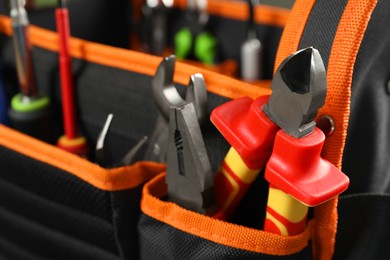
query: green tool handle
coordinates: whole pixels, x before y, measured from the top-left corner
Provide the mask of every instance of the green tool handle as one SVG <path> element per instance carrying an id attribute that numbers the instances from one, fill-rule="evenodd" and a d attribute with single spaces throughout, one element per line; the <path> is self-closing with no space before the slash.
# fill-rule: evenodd
<path id="1" fill-rule="evenodd" d="M 35 98 L 27 102 L 25 98 L 23 102 L 23 94 L 18 94 L 11 100 L 11 104 L 10 108 L 8 112 L 9 117 L 11 126 L 15 129 L 26 134 L 46 142 L 51 143 L 55 142 L 54 134 L 52 130 L 53 126 L 53 119 L 52 112 L 50 106 L 49 98 L 45 97 Z"/>

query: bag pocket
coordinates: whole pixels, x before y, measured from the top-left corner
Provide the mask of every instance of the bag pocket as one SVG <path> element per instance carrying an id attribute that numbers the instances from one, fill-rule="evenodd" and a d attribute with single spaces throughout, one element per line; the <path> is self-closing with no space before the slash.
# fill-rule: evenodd
<path id="1" fill-rule="evenodd" d="M 140 162 L 130 166 L 111 169 L 104 169 L 81 158 L 0 125 L 0 164 L 2 168 L 0 175 L 0 241 L 1 255 L 8 259 L 32 259 L 36 258 L 63 259 L 133 259 L 138 257 L 138 241 L 136 227 L 139 215 L 139 203 L 141 195 L 142 184 L 165 168 L 162 164 L 147 162 Z"/>
<path id="2" fill-rule="evenodd" d="M 360 194 L 353 194 L 344 196 L 340 196 L 338 207 L 339 214 L 338 225 L 338 230 L 336 240 L 336 245 L 334 259 L 386 259 L 390 259 L 389 245 L 390 237 L 390 227 L 389 223 L 390 215 L 390 194 L 377 194 L 364 193 Z"/>
<path id="3" fill-rule="evenodd" d="M 184 209 L 173 203 L 162 200 L 167 195 L 167 188 L 165 182 L 165 172 L 150 180 L 144 187 L 142 196 L 141 207 L 142 212 L 138 226 L 138 230 L 140 242 L 140 259 L 257 259 L 274 259 L 278 256 L 282 259 L 311 259 L 311 252 L 309 241 L 311 225 L 310 222 L 305 231 L 299 235 L 287 237 L 277 235 L 222 221 Z"/>

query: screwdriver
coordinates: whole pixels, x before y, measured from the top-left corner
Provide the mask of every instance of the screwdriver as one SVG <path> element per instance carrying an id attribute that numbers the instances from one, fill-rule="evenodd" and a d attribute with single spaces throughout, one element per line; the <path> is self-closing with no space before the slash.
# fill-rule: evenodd
<path id="1" fill-rule="evenodd" d="M 59 42 L 60 46 L 59 55 L 60 80 L 61 84 L 62 99 L 63 121 L 65 134 L 58 139 L 57 146 L 60 148 L 69 152 L 85 157 L 87 156 L 87 143 L 85 137 L 78 135 L 75 111 L 74 88 L 73 84 L 72 67 L 69 44 L 70 33 L 69 18 L 66 0 L 59 0 L 59 7 L 55 10 L 56 16 L 56 24 L 59 37 Z"/>
<path id="2" fill-rule="evenodd" d="M 42 140 L 49 142 L 53 142 L 53 136 L 50 130 L 51 126 L 51 121 L 50 100 L 48 96 L 39 96 L 38 93 L 35 79 L 31 48 L 28 35 L 29 23 L 26 11 L 24 7 L 25 0 L 10 0 L 10 15 L 12 23 L 13 33 L 12 37 L 13 41 L 18 79 L 20 89 L 20 93 L 14 96 L 11 101 L 11 106 L 8 112 L 10 122 L 12 127 L 22 132 Z"/>
<path id="3" fill-rule="evenodd" d="M 241 79 L 248 81 L 254 81 L 262 78 L 262 71 L 263 47 L 260 41 L 256 35 L 256 25 L 254 19 L 254 13 L 255 7 L 259 4 L 259 0 L 247 0 L 249 7 L 249 15 L 248 26 L 247 39 L 243 43 L 241 47 Z"/>

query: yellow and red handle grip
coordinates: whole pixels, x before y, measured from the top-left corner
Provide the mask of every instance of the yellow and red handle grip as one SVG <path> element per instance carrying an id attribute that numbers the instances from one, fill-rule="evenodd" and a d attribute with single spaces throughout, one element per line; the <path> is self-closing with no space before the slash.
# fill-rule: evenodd
<path id="1" fill-rule="evenodd" d="M 266 115 L 263 111 L 263 107 L 267 102 L 270 96 L 262 96 L 254 101 L 250 98 L 246 97 L 230 101 L 214 109 L 211 115 L 211 120 L 224 137 L 232 146 L 226 156 L 215 178 L 215 187 L 217 206 L 219 210 L 218 218 L 229 219 L 235 211 L 238 205 L 250 186 L 266 163 L 271 154 L 275 135 L 279 128 Z"/>
<path id="2" fill-rule="evenodd" d="M 296 138 L 287 134 L 283 130 L 278 131 L 275 139 L 273 152 L 266 166 L 265 177 L 270 184 L 270 190 L 268 198 L 266 219 L 265 221 L 264 230 L 283 235 L 295 235 L 304 231 L 308 211 L 308 207 L 313 207 L 325 202 L 336 196 L 346 190 L 349 184 L 349 178 L 336 167 L 328 161 L 321 157 L 321 151 L 326 137 L 320 129 L 316 128 L 312 133 L 301 138 Z"/>
<path id="3" fill-rule="evenodd" d="M 270 184 L 268 198 L 266 210 L 266 216 L 264 226 L 265 231 L 281 235 L 288 236 L 296 235 L 302 233 L 306 227 L 306 223 L 308 211 L 308 207 L 286 193 Z"/>
<path id="4" fill-rule="evenodd" d="M 88 154 L 88 151 L 87 142 L 86 138 L 82 136 L 78 136 L 74 138 L 71 139 L 66 136 L 67 135 L 63 135 L 58 139 L 57 143 L 57 147 L 68 152 L 78 155 L 81 157 L 86 158 Z"/>

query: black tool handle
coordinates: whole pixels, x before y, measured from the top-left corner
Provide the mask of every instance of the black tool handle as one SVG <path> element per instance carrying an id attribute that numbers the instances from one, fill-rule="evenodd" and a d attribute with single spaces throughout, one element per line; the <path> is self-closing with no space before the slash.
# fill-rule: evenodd
<path id="1" fill-rule="evenodd" d="M 17 111 L 11 108 L 9 109 L 8 113 L 10 121 L 11 127 L 19 131 L 36 138 L 49 143 L 55 143 L 55 135 L 52 130 L 53 126 L 53 116 L 49 106 L 47 107 L 39 110 L 25 112 Z"/>

